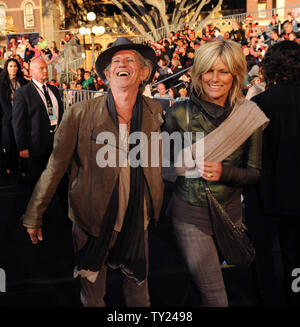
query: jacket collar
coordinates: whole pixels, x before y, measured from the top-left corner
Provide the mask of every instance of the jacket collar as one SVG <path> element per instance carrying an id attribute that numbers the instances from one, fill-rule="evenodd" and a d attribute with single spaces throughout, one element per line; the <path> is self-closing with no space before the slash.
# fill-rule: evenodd
<path id="1" fill-rule="evenodd" d="M 142 131 L 149 137 L 151 134 L 151 132 L 157 131 L 161 124 L 159 120 L 159 114 L 155 114 L 151 107 L 147 97 L 143 96 L 143 110 L 142 127 Z"/>
<path id="2" fill-rule="evenodd" d="M 191 99 L 194 103 L 203 108 L 204 111 L 211 117 L 215 119 L 215 118 L 219 118 L 223 115 L 225 111 L 225 107 L 212 103 L 208 101 L 203 100 L 198 98 L 194 91 L 191 96 Z M 226 102 L 226 107 L 228 106 L 228 102 Z"/>
<path id="3" fill-rule="evenodd" d="M 102 101 L 99 103 L 98 101 L 94 102 L 94 110 L 95 112 L 93 125 L 95 126 L 95 129 L 105 131 L 112 132 L 116 135 L 119 133 L 112 118 L 109 113 L 106 102 L 107 96 L 106 94 L 98 100 Z M 148 101 L 147 97 L 143 96 L 143 114 L 141 130 L 148 136 L 150 136 L 152 131 L 157 131 L 161 123 L 159 120 L 159 116 L 155 114 Z M 102 110 L 99 109 L 101 105 Z"/>

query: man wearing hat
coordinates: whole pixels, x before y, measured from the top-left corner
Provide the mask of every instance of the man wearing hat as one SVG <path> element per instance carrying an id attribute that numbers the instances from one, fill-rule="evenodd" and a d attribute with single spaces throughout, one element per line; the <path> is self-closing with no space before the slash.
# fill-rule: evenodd
<path id="1" fill-rule="evenodd" d="M 140 157 L 143 157 L 143 151 L 147 151 L 149 162 L 151 157 L 151 133 L 160 131 L 162 107 L 153 100 L 142 95 L 142 87 L 153 79 L 156 66 L 156 55 L 152 48 L 145 45 L 132 43 L 128 38 L 120 37 L 110 47 L 100 54 L 96 62 L 96 70 L 101 79 L 109 84 L 109 89 L 106 95 L 76 104 L 65 112 L 60 126 L 55 135 L 54 148 L 47 167 L 36 186 L 23 218 L 23 223 L 34 245 L 42 240 L 42 217 L 61 178 L 70 164 L 69 203 L 69 216 L 73 223 L 73 234 L 76 264 L 74 275 L 81 278 L 81 300 L 84 306 L 105 306 L 104 297 L 106 290 L 106 276 L 108 267 L 122 271 L 124 296 L 127 306 L 150 306 L 147 280 L 148 264 L 148 248 L 147 229 L 150 218 L 158 219 L 162 204 L 163 194 L 163 184 L 160 164 L 152 168 L 150 163 L 135 165 L 129 165 L 132 161 L 131 151 L 135 146 L 128 136 L 135 132 L 144 132 L 148 147 L 142 147 Z M 121 160 L 122 151 L 126 152 L 125 159 Z M 115 162 L 106 159 L 113 158 L 115 153 Z"/>

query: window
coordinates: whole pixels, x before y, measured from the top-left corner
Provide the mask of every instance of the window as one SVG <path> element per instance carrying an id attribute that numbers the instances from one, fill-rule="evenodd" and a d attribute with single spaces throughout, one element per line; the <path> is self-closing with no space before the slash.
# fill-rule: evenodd
<path id="1" fill-rule="evenodd" d="M 6 24 L 6 10 L 5 10 L 6 8 L 4 4 L 0 4 L 0 26 L 1 30 L 5 30 Z"/>
<path id="2" fill-rule="evenodd" d="M 286 1 L 284 0 L 276 0 L 276 8 L 284 8 L 286 4 Z M 285 20 L 284 18 L 284 14 L 285 10 L 283 9 L 277 9 L 276 12 L 278 14 L 279 18 L 281 21 Z"/>
<path id="3" fill-rule="evenodd" d="M 5 5 L 4 4 L 0 4 L 0 17 L 1 17 L 6 15 L 5 9 Z"/>
<path id="4" fill-rule="evenodd" d="M 24 22 L 25 28 L 33 28 L 34 26 L 34 11 L 33 4 L 30 2 L 29 2 L 24 5 Z"/>
<path id="5" fill-rule="evenodd" d="M 60 29 L 65 29 L 65 7 L 62 2 L 61 0 L 59 3 L 59 9 Z"/>
<path id="6" fill-rule="evenodd" d="M 258 12 L 259 10 L 258 17 L 261 18 L 266 18 L 266 14 L 267 4 L 266 2 L 260 2 L 262 3 L 258 3 Z"/>

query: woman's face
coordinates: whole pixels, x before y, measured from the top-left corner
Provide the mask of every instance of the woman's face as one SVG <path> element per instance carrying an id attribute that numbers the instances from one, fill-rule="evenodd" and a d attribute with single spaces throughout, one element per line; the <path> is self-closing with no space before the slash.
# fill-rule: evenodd
<path id="1" fill-rule="evenodd" d="M 180 90 L 178 91 L 181 97 L 186 97 L 187 95 L 187 89 L 185 88 L 180 88 L 182 89 L 178 89 Z"/>
<path id="2" fill-rule="evenodd" d="M 228 68 L 223 62 L 222 60 L 219 60 L 216 65 L 213 66 L 208 72 L 204 73 L 201 77 L 202 85 L 204 93 L 202 97 L 204 101 L 205 100 L 219 105 L 224 106 L 233 82 L 233 77 Z"/>
<path id="3" fill-rule="evenodd" d="M 174 93 L 172 89 L 170 88 L 168 92 L 168 95 L 171 97 L 169 98 L 174 98 Z"/>
<path id="4" fill-rule="evenodd" d="M 10 80 L 12 78 L 15 78 L 17 74 L 18 68 L 17 64 L 13 61 L 10 61 L 8 64 L 7 69 Z"/>
<path id="5" fill-rule="evenodd" d="M 233 25 L 233 29 L 238 30 L 240 27 L 238 23 L 239 22 L 234 21 L 232 27 Z"/>

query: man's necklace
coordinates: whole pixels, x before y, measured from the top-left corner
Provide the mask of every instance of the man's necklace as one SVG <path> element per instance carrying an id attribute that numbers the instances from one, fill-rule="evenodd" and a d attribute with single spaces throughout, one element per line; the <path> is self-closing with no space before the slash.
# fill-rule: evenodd
<path id="1" fill-rule="evenodd" d="M 131 122 L 132 116 L 130 119 L 126 119 L 121 115 L 118 113 L 117 114 L 118 116 L 123 119 L 123 122 L 124 120 L 127 126 L 127 152 L 129 152 L 129 136 L 130 132 Z"/>
<path id="2" fill-rule="evenodd" d="M 127 119 L 125 119 L 121 114 L 117 113 L 118 116 L 124 120 L 127 125 L 131 120 L 133 118 Z"/>

